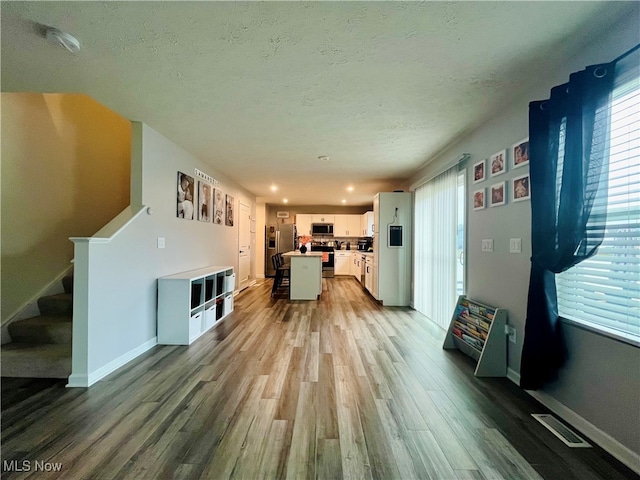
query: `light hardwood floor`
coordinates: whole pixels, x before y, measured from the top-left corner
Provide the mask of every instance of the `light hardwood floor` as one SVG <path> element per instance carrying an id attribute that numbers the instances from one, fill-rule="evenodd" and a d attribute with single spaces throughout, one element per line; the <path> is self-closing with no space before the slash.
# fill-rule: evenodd
<path id="1" fill-rule="evenodd" d="M 223 479 L 227 478 L 348 479 L 607 479 L 638 478 L 600 449 L 569 449 L 529 415 L 547 411 L 506 379 L 475 379 L 472 361 L 459 352 L 442 351 L 443 332 L 419 313 L 407 308 L 382 308 L 351 278 L 324 279 L 321 301 L 304 302 L 270 298 L 271 280 L 266 280 L 237 296 L 233 315 L 188 347 L 158 346 L 88 389 L 65 389 L 62 382 L 3 379 L 2 444 L 3 478 Z M 61 464 L 61 472 L 35 471 L 37 461 Z M 15 471 L 26 460 L 31 471 Z"/>

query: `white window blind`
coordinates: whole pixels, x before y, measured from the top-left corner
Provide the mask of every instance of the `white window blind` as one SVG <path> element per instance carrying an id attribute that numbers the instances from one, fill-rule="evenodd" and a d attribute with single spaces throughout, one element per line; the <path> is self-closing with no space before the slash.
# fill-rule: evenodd
<path id="1" fill-rule="evenodd" d="M 457 197 L 458 169 L 456 165 L 415 190 L 414 252 L 414 308 L 432 320 L 444 329 L 448 328 L 451 313 L 456 301 L 456 241 L 458 220 L 457 215 Z"/>
<path id="2" fill-rule="evenodd" d="M 611 110 L 611 124 L 609 154 L 609 197 L 594 206 L 595 217 L 588 227 L 593 231 L 605 229 L 605 237 L 595 256 L 556 276 L 559 312 L 560 316 L 581 323 L 636 344 L 640 343 L 640 78 L 636 78 L 614 92 Z M 606 223 L 602 213 L 606 209 Z"/>

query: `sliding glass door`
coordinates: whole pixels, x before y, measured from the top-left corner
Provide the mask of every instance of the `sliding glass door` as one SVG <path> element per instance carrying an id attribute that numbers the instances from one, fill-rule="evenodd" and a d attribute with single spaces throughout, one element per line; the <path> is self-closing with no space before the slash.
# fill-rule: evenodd
<path id="1" fill-rule="evenodd" d="M 456 248 L 456 296 L 465 294 L 465 277 L 466 233 L 466 170 L 462 170 L 458 175 L 457 198 L 457 225 Z"/>
<path id="2" fill-rule="evenodd" d="M 446 330 L 459 292 L 464 290 L 465 203 L 464 184 L 464 174 L 461 178 L 457 166 L 448 170 L 416 189 L 415 194 L 415 243 L 414 286 L 414 308 Z"/>

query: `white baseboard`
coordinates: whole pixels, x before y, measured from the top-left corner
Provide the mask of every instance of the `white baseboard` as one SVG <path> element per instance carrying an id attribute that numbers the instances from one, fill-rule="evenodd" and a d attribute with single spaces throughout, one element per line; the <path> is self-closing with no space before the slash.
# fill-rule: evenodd
<path id="1" fill-rule="evenodd" d="M 520 374 L 514 370 L 510 368 L 507 368 L 507 378 L 517 385 L 520 386 Z"/>
<path id="2" fill-rule="evenodd" d="M 257 274 L 256 277 L 258 279 L 262 279 L 266 278 L 264 274 Z"/>
<path id="3" fill-rule="evenodd" d="M 66 385 L 67 388 L 77 388 L 88 387 L 88 379 L 87 375 L 71 374 L 68 379 L 68 383 Z"/>
<path id="4" fill-rule="evenodd" d="M 100 380 L 124 365 L 157 345 L 157 337 L 155 337 L 148 341 L 108 363 L 102 367 L 86 375 L 70 375 L 67 387 L 88 387 Z"/>
<path id="5" fill-rule="evenodd" d="M 618 460 L 640 475 L 640 456 L 619 442 L 614 438 L 601 430 L 547 393 L 539 391 L 524 390 L 529 394 L 550 410 L 560 418 L 568 423 Z"/>

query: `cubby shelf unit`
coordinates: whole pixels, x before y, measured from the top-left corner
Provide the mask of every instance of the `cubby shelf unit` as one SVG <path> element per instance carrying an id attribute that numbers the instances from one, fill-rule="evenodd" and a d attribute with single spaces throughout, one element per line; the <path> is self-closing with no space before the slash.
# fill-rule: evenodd
<path id="1" fill-rule="evenodd" d="M 235 275 L 233 267 L 225 266 L 212 266 L 158 278 L 158 306 L 157 331 L 159 344 L 180 345 L 189 345 L 233 311 L 233 294 L 235 286 Z"/>
<path id="2" fill-rule="evenodd" d="M 502 308 L 491 307 L 461 295 L 458 299 L 443 346 L 444 349 L 458 349 L 477 361 L 475 376 L 482 377 L 502 377 L 507 375 L 507 340 L 505 328 L 507 319 L 507 311 Z"/>

